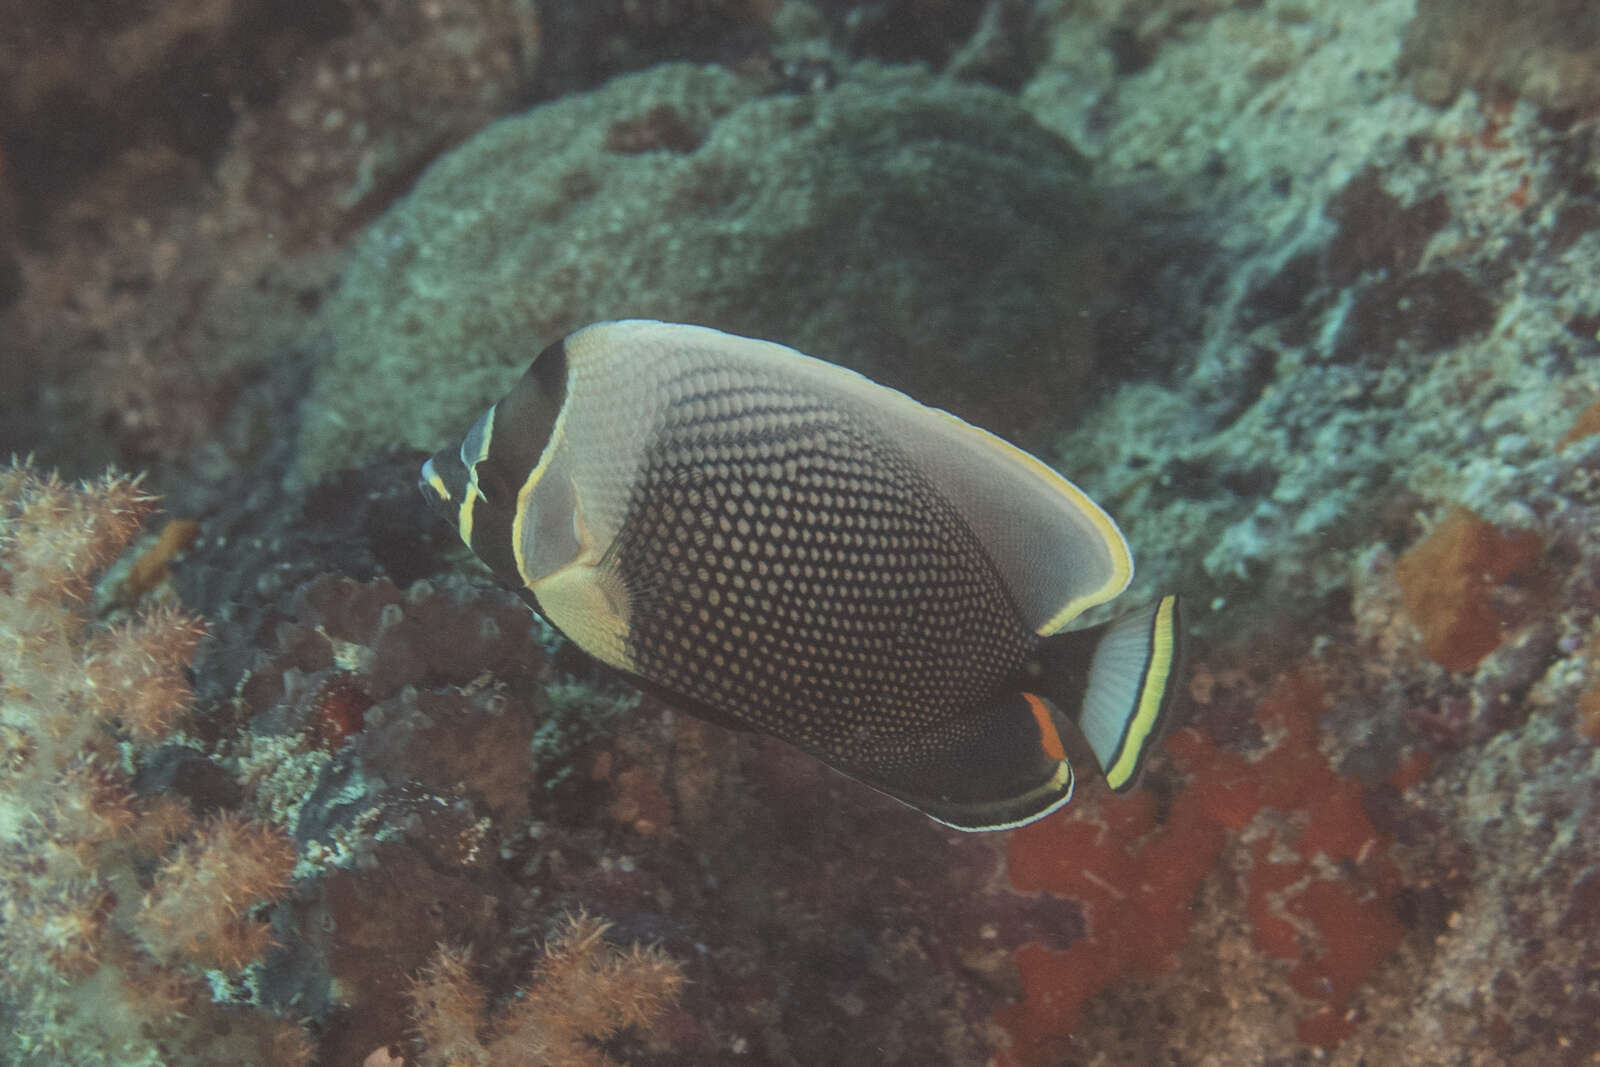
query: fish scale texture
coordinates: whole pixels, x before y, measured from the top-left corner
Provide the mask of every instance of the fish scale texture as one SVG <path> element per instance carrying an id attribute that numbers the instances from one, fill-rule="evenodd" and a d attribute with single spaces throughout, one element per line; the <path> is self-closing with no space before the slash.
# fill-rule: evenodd
<path id="1" fill-rule="evenodd" d="M 640 674 L 835 761 L 901 782 L 925 761 L 965 742 L 981 729 L 1003 683 L 1017 672 L 1033 643 L 999 574 L 961 514 L 888 440 L 820 397 L 731 382 L 701 372 L 668 384 L 676 394 L 634 493 L 613 555 L 630 595 L 629 655 Z"/>

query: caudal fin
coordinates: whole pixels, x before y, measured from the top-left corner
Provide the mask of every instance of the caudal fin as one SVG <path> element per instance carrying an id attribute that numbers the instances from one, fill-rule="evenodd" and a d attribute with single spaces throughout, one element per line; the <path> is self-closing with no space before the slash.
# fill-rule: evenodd
<path id="1" fill-rule="evenodd" d="M 971 831 L 1009 829 L 1036 820 L 1066 804 L 1072 794 L 1074 780 L 1062 734 L 1068 718 L 1086 739 L 1111 788 L 1124 792 L 1136 783 L 1143 760 L 1158 739 L 1177 683 L 1180 638 L 1178 599 L 1171 595 L 1101 626 L 1047 637 L 1041 644 L 1024 689 L 996 703 L 961 745 L 908 766 L 837 768 L 953 827 Z"/>
<path id="2" fill-rule="evenodd" d="M 1077 664 L 1077 712 L 1068 712 L 1089 744 L 1109 785 L 1116 791 L 1127 791 L 1136 783 L 1141 765 L 1157 740 L 1173 700 L 1177 681 L 1180 646 L 1179 602 L 1176 595 L 1167 595 L 1147 606 L 1094 629 L 1059 636 L 1064 654 L 1070 649 L 1078 657 L 1088 655 L 1087 673 Z"/>

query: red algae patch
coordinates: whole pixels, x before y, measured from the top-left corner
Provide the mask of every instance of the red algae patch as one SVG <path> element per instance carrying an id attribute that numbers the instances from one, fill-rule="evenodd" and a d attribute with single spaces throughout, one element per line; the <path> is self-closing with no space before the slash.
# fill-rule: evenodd
<path id="1" fill-rule="evenodd" d="M 1076 900 L 1084 910 L 1089 932 L 1062 952 L 1032 941 L 1015 954 L 1025 996 L 996 1016 L 1013 1040 L 1000 1062 L 1018 1067 L 1056 1063 L 1066 1053 L 1087 1001 L 1124 977 L 1152 977 L 1172 969 L 1196 919 L 1191 906 L 1203 882 L 1215 872 L 1239 871 L 1245 913 L 1257 951 L 1288 962 L 1287 982 L 1306 1002 L 1296 1032 L 1306 1044 L 1334 1046 L 1353 1029 L 1347 1017 L 1353 995 L 1396 948 L 1405 933 L 1393 904 L 1399 878 L 1387 855 L 1390 841 L 1373 826 L 1363 807 L 1364 784 L 1336 773 L 1318 748 L 1318 720 L 1327 708 L 1321 685 L 1306 671 L 1283 674 L 1255 710 L 1267 748 L 1248 757 L 1226 751 L 1195 729 L 1180 730 L 1165 747 L 1190 780 L 1162 818 L 1155 793 L 1147 790 L 1072 809 L 1013 832 L 1006 843 L 1011 886 L 1024 893 L 1044 892 Z M 1239 863 L 1222 862 L 1233 851 L 1241 852 Z"/>
<path id="2" fill-rule="evenodd" d="M 1408 550 L 1398 561 L 1394 573 L 1401 588 L 1403 609 L 1421 631 L 1430 657 L 1450 671 L 1470 671 L 1498 647 L 1502 639 L 1502 620 L 1490 599 L 1490 591 L 1511 577 L 1529 571 L 1543 549 L 1540 539 L 1532 531 L 1508 535 L 1465 508 L 1455 508 L 1424 538 Z"/>
<path id="3" fill-rule="evenodd" d="M 1225 842 L 1225 829 L 1194 808 L 1178 809 L 1168 823 L 1157 825 L 1155 795 L 1144 792 L 1037 822 L 1013 832 L 1008 843 L 1008 869 L 1013 887 L 1026 892 L 1044 891 L 1077 900 L 1085 910 L 1090 932 L 1062 952 L 1034 942 L 1022 946 L 1015 955 L 1027 998 L 1000 1013 L 1000 1020 L 1013 1037 L 1013 1063 L 1050 1063 L 1078 1022 L 1084 1002 L 1122 976 L 1153 976 L 1171 968 L 1173 954 L 1187 938 L 1192 921 L 1189 905 L 1196 887 L 1210 871 Z"/>

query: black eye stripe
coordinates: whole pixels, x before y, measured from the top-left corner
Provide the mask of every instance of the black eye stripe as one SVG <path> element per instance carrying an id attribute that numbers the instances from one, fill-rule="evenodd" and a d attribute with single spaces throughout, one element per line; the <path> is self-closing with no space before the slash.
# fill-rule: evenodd
<path id="1" fill-rule="evenodd" d="M 515 502 L 516 492 L 509 480 L 497 466 L 483 461 L 475 467 L 475 479 L 479 492 L 487 502 L 501 508 L 509 507 Z"/>
<path id="2" fill-rule="evenodd" d="M 483 453 L 473 466 L 473 477 L 481 494 L 498 509 L 514 509 L 522 485 L 539 462 L 552 435 L 565 399 L 567 364 L 564 343 L 558 342 L 542 352 L 511 391 L 492 408 L 494 415 L 489 435 L 483 443 Z"/>
<path id="3" fill-rule="evenodd" d="M 434 455 L 424 469 L 424 474 L 419 480 L 419 486 L 428 502 L 442 507 L 458 505 L 466 490 L 468 482 L 467 471 L 455 449 L 447 449 Z"/>

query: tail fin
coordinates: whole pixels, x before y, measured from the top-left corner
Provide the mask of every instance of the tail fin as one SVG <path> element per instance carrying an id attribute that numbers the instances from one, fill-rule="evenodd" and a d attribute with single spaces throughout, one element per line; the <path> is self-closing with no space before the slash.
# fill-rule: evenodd
<path id="1" fill-rule="evenodd" d="M 1087 740 L 1110 786 L 1121 793 L 1134 786 L 1144 759 L 1159 737 L 1177 685 L 1181 642 L 1178 596 L 1169 595 L 1100 627 L 1047 638 L 1042 651 L 1046 672 L 1064 678 L 1069 689 L 1059 693 L 1058 699 Z"/>

